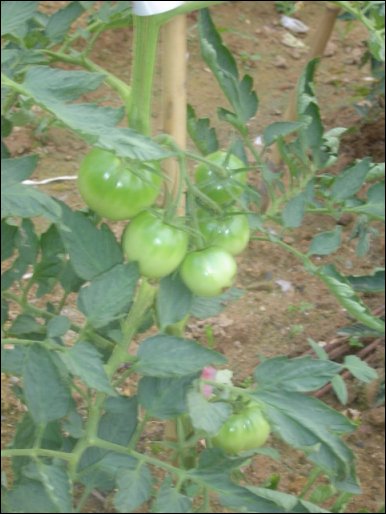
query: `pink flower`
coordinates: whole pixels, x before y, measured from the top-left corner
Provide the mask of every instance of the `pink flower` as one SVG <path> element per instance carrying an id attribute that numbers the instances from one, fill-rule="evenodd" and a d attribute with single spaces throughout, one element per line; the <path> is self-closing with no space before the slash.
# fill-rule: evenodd
<path id="1" fill-rule="evenodd" d="M 209 366 L 205 367 L 204 367 L 201 374 L 201 378 L 205 380 L 214 380 L 216 377 L 217 371 L 214 367 Z M 213 386 L 208 384 L 204 384 L 202 387 L 202 392 L 204 396 L 208 398 L 212 395 L 213 391 Z"/>

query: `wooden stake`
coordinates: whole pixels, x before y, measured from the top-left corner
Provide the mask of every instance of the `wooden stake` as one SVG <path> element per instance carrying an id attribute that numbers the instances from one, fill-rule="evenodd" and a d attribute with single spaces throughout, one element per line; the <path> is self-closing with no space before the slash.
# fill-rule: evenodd
<path id="1" fill-rule="evenodd" d="M 162 29 L 162 73 L 163 91 L 162 104 L 163 130 L 172 136 L 181 149 L 186 149 L 186 56 L 187 52 L 186 37 L 186 15 L 178 15 L 171 19 Z M 176 198 L 179 188 L 180 174 L 177 160 L 172 158 L 164 161 L 164 166 L 167 177 L 166 186 L 168 195 Z M 165 429 L 165 438 L 171 440 L 177 440 L 176 425 L 174 421 L 167 421 Z M 177 209 L 177 214 L 184 215 L 184 202 L 182 196 Z"/>
<path id="2" fill-rule="evenodd" d="M 163 90 L 162 105 L 163 127 L 164 132 L 170 134 L 182 150 L 186 148 L 186 56 L 187 52 L 186 37 L 186 15 L 177 15 L 162 28 L 162 74 Z M 179 187 L 180 176 L 178 162 L 174 159 L 165 160 L 165 167 L 168 180 L 166 185 L 169 195 L 175 197 Z M 184 214 L 184 205 L 182 198 L 177 210 L 178 214 Z"/>

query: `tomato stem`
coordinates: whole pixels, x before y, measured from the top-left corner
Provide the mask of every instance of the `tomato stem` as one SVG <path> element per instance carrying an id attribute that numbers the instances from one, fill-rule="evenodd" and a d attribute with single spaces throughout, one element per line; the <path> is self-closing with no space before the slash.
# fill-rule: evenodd
<path id="1" fill-rule="evenodd" d="M 132 83 L 132 94 L 130 99 L 127 104 L 127 109 L 130 127 L 139 132 L 145 135 L 151 135 L 151 126 L 150 122 L 151 114 L 152 89 L 156 57 L 157 46 L 160 24 L 157 16 L 137 16 L 133 15 L 134 29 L 133 59 L 131 85 Z"/>

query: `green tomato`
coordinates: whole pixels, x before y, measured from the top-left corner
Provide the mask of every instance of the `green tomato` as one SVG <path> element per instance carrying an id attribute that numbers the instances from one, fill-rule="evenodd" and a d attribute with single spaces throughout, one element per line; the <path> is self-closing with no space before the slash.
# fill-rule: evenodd
<path id="1" fill-rule="evenodd" d="M 198 222 L 200 231 L 208 245 L 218 246 L 233 255 L 238 255 L 245 249 L 248 244 L 250 236 L 250 230 L 247 216 L 241 215 L 228 214 L 221 218 L 216 219 L 208 213 L 200 211 L 198 214 Z"/>
<path id="2" fill-rule="evenodd" d="M 268 438 L 270 433 L 270 425 L 264 417 L 260 408 L 257 404 L 253 403 L 245 407 L 240 413 L 232 414 L 222 426 L 217 434 L 212 440 L 214 446 L 222 449 L 227 453 L 233 454 L 254 449 L 264 445 Z"/>
<path id="3" fill-rule="evenodd" d="M 217 203 L 223 205 L 237 200 L 241 195 L 247 181 L 247 172 L 237 172 L 240 168 L 245 168 L 245 164 L 238 158 L 232 154 L 228 155 L 225 151 L 217 151 L 206 157 L 206 159 L 223 168 L 223 174 L 216 169 L 205 163 L 199 164 L 196 169 L 195 176 L 196 184 L 203 193 Z"/>
<path id="4" fill-rule="evenodd" d="M 155 214 L 148 211 L 144 211 L 134 218 L 129 224 L 123 233 L 122 243 L 125 255 L 129 261 L 138 261 L 140 272 L 143 276 L 150 278 L 160 278 L 168 275 L 174 271 L 181 263 L 187 251 L 189 238 L 187 232 L 166 223 Z"/>
<path id="5" fill-rule="evenodd" d="M 81 163 L 78 176 L 78 189 L 86 204 L 99 215 L 111 220 L 125 220 L 135 216 L 144 209 L 152 205 L 159 194 L 162 180 L 161 175 L 161 169 L 158 163 L 154 162 L 145 164 L 137 161 L 126 161 L 105 150 L 94 148 L 86 156 Z"/>
<path id="6" fill-rule="evenodd" d="M 233 284 L 237 271 L 237 265 L 232 255 L 220 248 L 214 246 L 201 250 L 192 252 L 186 256 L 181 266 L 180 273 L 182 279 L 185 284 L 195 295 L 209 297 L 216 296 L 222 293 L 223 289 L 229 287 Z"/>

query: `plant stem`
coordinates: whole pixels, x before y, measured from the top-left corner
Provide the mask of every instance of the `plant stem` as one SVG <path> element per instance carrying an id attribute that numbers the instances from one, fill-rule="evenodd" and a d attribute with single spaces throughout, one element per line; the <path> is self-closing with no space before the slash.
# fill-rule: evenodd
<path id="1" fill-rule="evenodd" d="M 73 454 L 65 452 L 46 449 L 38 448 L 28 448 L 26 449 L 7 449 L 1 451 L 1 456 L 10 458 L 15 457 L 25 457 L 25 456 L 34 458 L 43 457 L 54 458 L 69 461 L 73 460 Z"/>
<path id="2" fill-rule="evenodd" d="M 130 127 L 139 132 L 145 135 L 151 135 L 151 129 L 150 122 L 151 112 L 152 90 L 158 38 L 160 26 L 157 16 L 133 16 L 134 27 L 133 61 L 131 82 L 132 88 L 131 99 L 127 103 L 127 110 Z"/>

